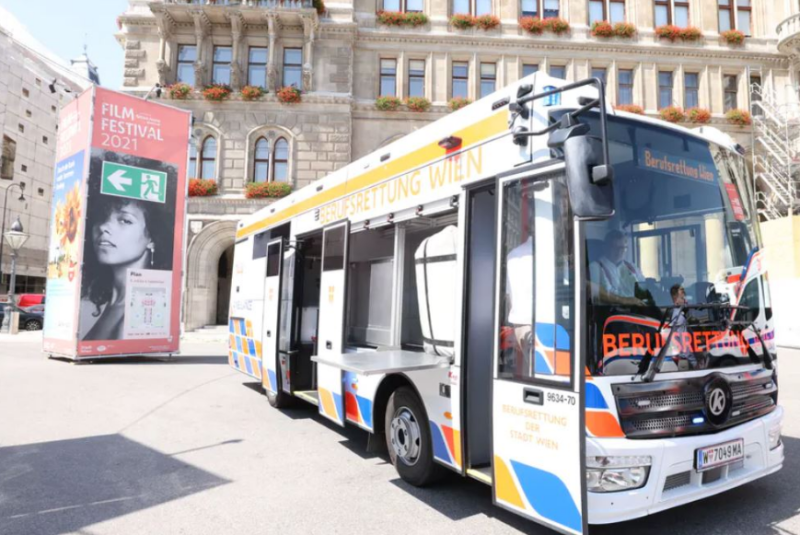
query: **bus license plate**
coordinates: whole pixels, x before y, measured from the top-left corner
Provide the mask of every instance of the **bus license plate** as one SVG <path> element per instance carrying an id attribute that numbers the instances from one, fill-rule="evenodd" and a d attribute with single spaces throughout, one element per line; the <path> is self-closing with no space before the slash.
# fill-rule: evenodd
<path id="1" fill-rule="evenodd" d="M 698 449 L 696 451 L 696 470 L 699 472 L 735 462 L 744 458 L 744 439 L 738 439 L 733 441 Z"/>

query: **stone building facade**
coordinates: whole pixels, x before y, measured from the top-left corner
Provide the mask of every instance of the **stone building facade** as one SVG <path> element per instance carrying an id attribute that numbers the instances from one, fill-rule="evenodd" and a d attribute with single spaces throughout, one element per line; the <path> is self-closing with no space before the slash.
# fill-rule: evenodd
<path id="1" fill-rule="evenodd" d="M 88 79 L 74 71 L 32 38 L 20 23 L 0 7 L 0 211 L 7 196 L 6 231 L 18 216 L 30 237 L 18 254 L 15 293 L 40 293 L 44 292 L 50 224 L 50 205 L 55 155 L 57 118 L 59 106 L 91 85 Z M 0 283 L 0 299 L 5 299 L 8 289 L 11 261 L 10 249 L 5 246 L 2 259 L 2 279 Z M 75 62 L 82 71 L 97 76 L 96 68 L 84 57 Z M 7 194 L 5 190 L 13 184 L 24 184 L 25 202 L 18 201 L 20 190 L 16 187 Z M 55 79 L 54 92 L 49 88 Z"/>
<path id="2" fill-rule="evenodd" d="M 120 20 L 119 40 L 125 50 L 125 90 L 142 95 L 158 84 L 165 86 L 182 81 L 199 88 L 219 81 L 233 86 L 233 96 L 224 102 L 207 102 L 197 91 L 186 100 L 169 102 L 194 111 L 195 175 L 218 180 L 219 196 L 189 199 L 190 233 L 185 311 L 187 330 L 225 320 L 235 221 L 270 201 L 244 198 L 245 187 L 251 181 L 278 180 L 300 188 L 355 159 L 448 113 L 448 102 L 459 95 L 473 100 L 538 69 L 573 81 L 593 75 L 605 77 L 612 104 L 637 104 L 654 117 L 665 106 L 706 108 L 712 113 L 711 124 L 731 133 L 745 146 L 751 145 L 750 129 L 731 125 L 724 116 L 730 108 L 750 109 L 750 82 L 778 88 L 792 82 L 789 60 L 777 49 L 776 25 L 799 9 L 795 2 L 766 0 L 344 0 L 329 3 L 319 14 L 309 0 L 129 0 L 129 8 Z M 425 97 L 432 104 L 426 112 L 414 112 L 403 106 L 393 112 L 376 109 L 376 98 L 382 95 Z M 525 16 L 559 17 L 569 24 L 568 32 L 531 34 L 518 21 Z M 593 21 L 631 22 L 635 36 L 602 38 L 591 35 Z M 428 19 L 419 26 L 381 24 L 380 11 L 422 12 Z M 450 17 L 463 13 L 495 15 L 497 27 L 458 29 Z M 698 28 L 696 40 L 664 39 L 656 35 L 656 26 L 671 24 Z M 303 90 L 301 104 L 280 104 L 275 91 L 290 83 Z M 236 91 L 245 84 L 263 85 L 267 93 L 257 101 L 245 101 Z M 738 28 L 747 36 L 742 44 L 727 44 L 720 32 Z"/>

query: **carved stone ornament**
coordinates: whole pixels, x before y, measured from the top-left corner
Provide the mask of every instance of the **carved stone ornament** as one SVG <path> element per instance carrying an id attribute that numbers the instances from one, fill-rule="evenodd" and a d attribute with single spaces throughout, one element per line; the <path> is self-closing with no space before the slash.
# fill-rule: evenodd
<path id="1" fill-rule="evenodd" d="M 158 74 L 159 79 L 159 83 L 162 87 L 167 85 L 167 78 L 169 71 L 169 66 L 165 60 L 160 59 L 156 61 L 156 67 Z"/>

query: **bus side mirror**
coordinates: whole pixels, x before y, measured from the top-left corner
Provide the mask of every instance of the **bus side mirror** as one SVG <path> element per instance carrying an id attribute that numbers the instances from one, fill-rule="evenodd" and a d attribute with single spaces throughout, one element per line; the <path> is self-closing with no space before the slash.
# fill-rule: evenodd
<path id="1" fill-rule="evenodd" d="M 574 215 L 581 220 L 601 220 L 611 218 L 614 214 L 613 168 L 603 165 L 603 151 L 602 142 L 598 139 L 584 134 L 564 139 L 562 147 L 566 168 L 566 178 L 569 195 Z"/>

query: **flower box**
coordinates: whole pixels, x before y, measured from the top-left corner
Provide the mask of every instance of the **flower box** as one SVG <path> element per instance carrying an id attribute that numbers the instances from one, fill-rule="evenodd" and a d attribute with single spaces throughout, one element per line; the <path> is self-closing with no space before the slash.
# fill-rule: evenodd
<path id="1" fill-rule="evenodd" d="M 659 115 L 662 120 L 673 123 L 677 123 L 683 121 L 685 117 L 685 113 L 680 107 L 674 106 L 668 106 L 659 110 Z"/>
<path id="2" fill-rule="evenodd" d="M 455 97 L 450 99 L 448 103 L 448 107 L 451 111 L 455 111 L 460 109 L 472 103 L 472 100 L 466 98 L 460 97 Z"/>
<path id="3" fill-rule="evenodd" d="M 284 87 L 278 90 L 276 94 L 278 99 L 281 103 L 292 104 L 301 102 L 301 91 L 295 87 L 292 86 L 288 87 Z"/>
<path id="4" fill-rule="evenodd" d="M 241 89 L 241 94 L 243 99 L 247 101 L 251 101 L 256 100 L 262 97 L 265 92 L 263 88 L 259 86 L 246 86 Z"/>
<path id="5" fill-rule="evenodd" d="M 685 41 L 699 41 L 702 37 L 702 32 L 699 28 L 692 26 L 688 26 L 680 29 L 680 38 Z"/>
<path id="6" fill-rule="evenodd" d="M 217 84 L 206 87 L 203 91 L 202 94 L 206 101 L 211 101 L 220 102 L 229 98 L 230 94 L 232 93 L 232 89 L 228 86 L 223 84 Z"/>
<path id="7" fill-rule="evenodd" d="M 409 110 L 416 112 L 427 112 L 431 106 L 431 101 L 424 97 L 408 97 L 405 102 L 405 104 Z"/>
<path id="8" fill-rule="evenodd" d="M 614 36 L 614 28 L 609 22 L 605 21 L 597 21 L 592 24 L 590 29 L 590 33 L 593 37 L 604 38 L 610 38 Z"/>
<path id="9" fill-rule="evenodd" d="M 686 121 L 697 124 L 705 124 L 710 122 L 711 118 L 711 114 L 709 110 L 703 108 L 696 107 L 686 110 Z"/>
<path id="10" fill-rule="evenodd" d="M 284 197 L 291 193 L 292 188 L 290 184 L 283 182 L 265 182 L 255 183 L 251 182 L 246 185 L 245 197 L 249 199 L 264 198 L 279 198 Z"/>
<path id="11" fill-rule="evenodd" d="M 751 115 L 748 111 L 744 110 L 736 109 L 730 109 L 726 114 L 726 118 L 729 123 L 742 127 L 751 125 L 752 121 Z"/>
<path id="12" fill-rule="evenodd" d="M 203 197 L 218 195 L 218 188 L 215 180 L 211 179 L 190 178 L 189 181 L 188 193 L 190 197 Z"/>
<path id="13" fill-rule="evenodd" d="M 472 15 L 466 14 L 454 14 L 450 19 L 450 23 L 454 28 L 464 30 L 472 28 L 476 25 L 476 19 Z"/>
<path id="14" fill-rule="evenodd" d="M 644 114 L 644 110 L 641 105 L 631 104 L 621 104 L 615 106 L 616 111 L 617 110 L 635 114 L 642 115 Z"/>
<path id="15" fill-rule="evenodd" d="M 571 28 L 569 23 L 565 20 L 561 18 L 557 18 L 548 18 L 544 19 L 545 28 L 558 35 L 564 34 L 569 32 Z"/>
<path id="16" fill-rule="evenodd" d="M 402 103 L 401 99 L 397 97 L 391 96 L 380 96 L 375 100 L 375 105 L 378 110 L 385 111 L 395 111 L 399 108 Z"/>
<path id="17" fill-rule="evenodd" d="M 177 83 L 170 85 L 167 89 L 167 93 L 171 99 L 182 100 L 186 100 L 192 94 L 193 88 L 187 84 L 183 83 Z"/>
<path id="18" fill-rule="evenodd" d="M 522 17 L 518 22 L 520 27 L 527 32 L 534 35 L 541 35 L 545 29 L 545 25 L 541 18 L 533 17 Z"/>
<path id="19" fill-rule="evenodd" d="M 482 15 L 475 18 L 475 26 L 487 31 L 499 27 L 500 23 L 500 19 L 496 16 L 486 14 L 488 15 Z"/>
<path id="20" fill-rule="evenodd" d="M 745 39 L 745 34 L 738 30 L 728 30 L 720 33 L 720 37 L 724 42 L 728 44 L 739 45 L 743 43 Z"/>
<path id="21" fill-rule="evenodd" d="M 673 25 L 662 25 L 655 28 L 655 35 L 662 39 L 667 39 L 674 42 L 680 37 L 681 32 L 681 28 L 677 26 Z"/>
<path id="22" fill-rule="evenodd" d="M 379 11 L 377 14 L 377 19 L 378 23 L 388 26 L 410 26 L 415 27 L 427 24 L 429 18 L 424 13 L 412 12 L 408 13 L 392 11 Z"/>
<path id="23" fill-rule="evenodd" d="M 637 31 L 635 25 L 631 23 L 625 22 L 619 22 L 614 25 L 614 35 L 618 37 L 625 38 L 632 38 L 636 35 Z"/>

